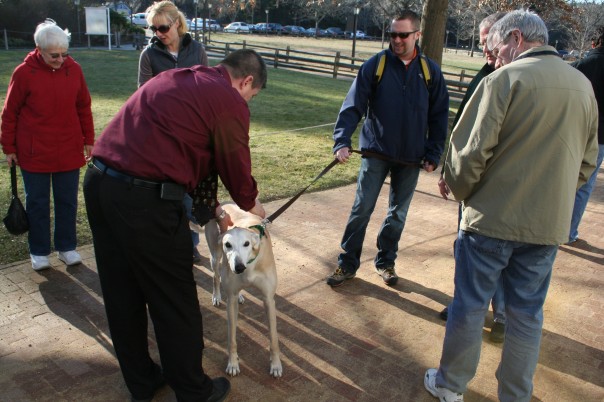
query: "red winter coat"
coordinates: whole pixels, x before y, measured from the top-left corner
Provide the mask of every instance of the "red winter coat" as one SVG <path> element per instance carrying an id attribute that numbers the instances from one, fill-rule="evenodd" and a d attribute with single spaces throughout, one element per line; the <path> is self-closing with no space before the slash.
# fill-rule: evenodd
<path id="1" fill-rule="evenodd" d="M 91 98 L 80 65 L 70 57 L 66 58 L 62 66 L 57 71 L 45 62 L 37 49 L 28 54 L 23 62 L 14 71 L 10 81 L 2 115 L 0 143 L 5 154 L 17 153 L 19 165 L 26 171 L 38 173 L 48 173 L 68 171 L 81 168 L 85 164 L 84 145 L 92 145 L 94 141 L 94 129 L 91 108 Z"/>

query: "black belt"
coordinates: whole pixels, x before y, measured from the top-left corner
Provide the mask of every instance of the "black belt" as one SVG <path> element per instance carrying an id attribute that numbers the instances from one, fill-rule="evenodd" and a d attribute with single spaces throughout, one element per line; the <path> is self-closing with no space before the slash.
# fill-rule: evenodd
<path id="1" fill-rule="evenodd" d="M 140 179 L 126 174 L 111 168 L 106 165 L 99 160 L 95 158 L 92 163 L 96 168 L 107 175 L 117 179 L 135 186 L 150 189 L 160 189 L 162 185 L 162 182 L 157 182 Z"/>

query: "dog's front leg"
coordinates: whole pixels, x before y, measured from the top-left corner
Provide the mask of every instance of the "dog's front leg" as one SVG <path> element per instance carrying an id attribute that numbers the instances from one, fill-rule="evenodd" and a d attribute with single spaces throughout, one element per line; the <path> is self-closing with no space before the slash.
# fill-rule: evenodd
<path id="1" fill-rule="evenodd" d="M 240 373 L 239 360 L 237 352 L 237 348 L 236 333 L 239 307 L 237 297 L 237 293 L 229 293 L 227 301 L 227 323 L 228 327 L 227 342 L 228 364 L 225 372 L 231 376 L 235 376 Z"/>
<path id="2" fill-rule="evenodd" d="M 281 377 L 283 372 L 282 365 L 280 358 L 280 353 L 277 329 L 275 300 L 274 301 L 274 296 L 266 296 L 264 300 L 264 305 L 269 327 L 270 355 L 270 375 L 276 378 Z"/>

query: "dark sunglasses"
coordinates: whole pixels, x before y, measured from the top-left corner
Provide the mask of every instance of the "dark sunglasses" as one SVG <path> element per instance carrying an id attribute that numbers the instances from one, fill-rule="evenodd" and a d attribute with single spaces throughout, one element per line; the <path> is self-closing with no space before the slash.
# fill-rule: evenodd
<path id="1" fill-rule="evenodd" d="M 152 32 L 155 33 L 158 31 L 163 34 L 167 33 L 171 28 L 171 26 L 174 24 L 171 24 L 167 25 L 161 25 L 158 27 L 156 27 L 152 25 L 149 27 Z"/>
<path id="2" fill-rule="evenodd" d="M 408 38 L 411 34 L 418 32 L 418 30 L 414 30 L 416 31 L 406 32 L 389 32 L 390 37 L 393 39 L 397 38 L 404 39 Z"/>
<path id="3" fill-rule="evenodd" d="M 64 59 L 68 57 L 69 55 L 69 53 L 49 53 L 49 56 L 53 59 L 59 59 L 57 58 L 62 57 Z"/>

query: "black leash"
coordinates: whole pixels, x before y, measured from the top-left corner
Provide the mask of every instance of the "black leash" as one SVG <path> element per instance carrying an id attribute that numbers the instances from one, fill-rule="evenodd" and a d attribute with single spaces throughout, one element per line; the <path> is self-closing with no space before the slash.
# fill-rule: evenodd
<path id="1" fill-rule="evenodd" d="M 285 204 L 272 214 L 268 217 L 264 219 L 263 223 L 271 223 L 280 215 L 292 204 L 313 184 L 318 180 L 330 170 L 337 164 L 340 162 L 335 158 L 329 165 L 324 168 L 322 172 L 317 175 L 306 187 L 299 192 Z"/>
<path id="2" fill-rule="evenodd" d="M 307 191 L 309 187 L 317 181 L 336 165 L 340 162 L 336 158 L 331 163 L 324 168 L 309 184 L 275 212 L 263 220 L 263 224 L 271 223 L 296 201 L 301 195 Z M 365 157 L 371 157 L 394 163 L 405 165 L 422 167 L 423 165 L 420 163 L 403 162 L 374 152 L 366 151 L 352 150 L 351 153 L 357 153 Z"/>

